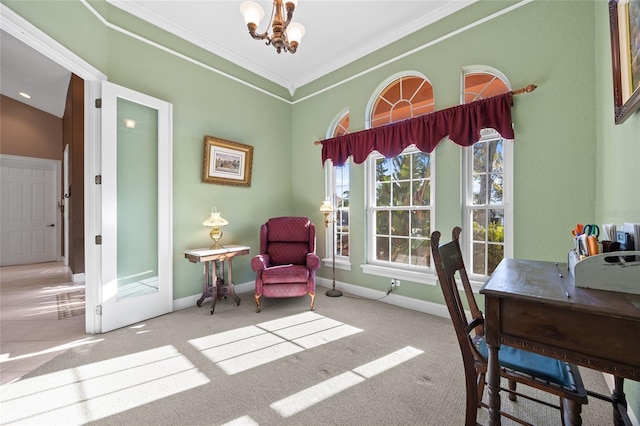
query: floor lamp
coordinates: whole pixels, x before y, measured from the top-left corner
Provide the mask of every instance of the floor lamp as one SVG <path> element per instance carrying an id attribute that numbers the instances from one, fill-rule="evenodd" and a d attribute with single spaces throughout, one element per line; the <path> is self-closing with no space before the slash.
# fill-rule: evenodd
<path id="1" fill-rule="evenodd" d="M 333 260 L 332 265 L 332 288 L 327 291 L 326 295 L 330 297 L 339 297 L 343 295 L 343 294 L 340 290 L 336 290 L 335 285 L 335 223 L 336 223 L 335 219 L 330 220 L 329 215 L 334 212 L 332 204 L 328 201 L 324 201 L 319 210 L 324 214 L 324 219 L 325 229 L 329 229 L 328 228 L 329 223 L 333 223 L 334 228 L 332 234 L 332 256 Z"/>

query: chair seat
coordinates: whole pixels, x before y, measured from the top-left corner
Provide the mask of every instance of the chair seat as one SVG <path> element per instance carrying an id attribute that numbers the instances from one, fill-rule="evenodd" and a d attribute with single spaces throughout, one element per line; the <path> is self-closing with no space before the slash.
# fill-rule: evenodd
<path id="1" fill-rule="evenodd" d="M 280 265 L 267 268 L 262 271 L 262 279 L 264 284 L 279 283 L 296 283 L 307 282 L 309 275 L 309 270 L 303 265 Z"/>
<path id="2" fill-rule="evenodd" d="M 575 385 L 569 372 L 566 362 L 506 345 L 501 345 L 498 355 L 500 365 L 556 384 L 568 389 L 575 390 Z M 483 337 L 476 342 L 476 346 L 479 351 L 486 359 L 488 356 L 488 350 L 485 338 Z"/>

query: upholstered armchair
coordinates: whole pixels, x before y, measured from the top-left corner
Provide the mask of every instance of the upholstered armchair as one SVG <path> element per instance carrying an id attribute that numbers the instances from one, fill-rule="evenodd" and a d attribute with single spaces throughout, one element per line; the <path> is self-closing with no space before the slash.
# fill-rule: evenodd
<path id="1" fill-rule="evenodd" d="M 320 265 L 320 260 L 315 251 L 315 225 L 305 217 L 276 217 L 268 220 L 260 229 L 260 253 L 252 258 L 251 267 L 256 273 L 255 289 L 256 313 L 261 311 L 260 299 L 263 295 L 268 298 L 280 298 L 297 297 L 309 294 L 311 298 L 310 309 L 314 311 L 315 293 L 315 279 L 316 271 Z"/>

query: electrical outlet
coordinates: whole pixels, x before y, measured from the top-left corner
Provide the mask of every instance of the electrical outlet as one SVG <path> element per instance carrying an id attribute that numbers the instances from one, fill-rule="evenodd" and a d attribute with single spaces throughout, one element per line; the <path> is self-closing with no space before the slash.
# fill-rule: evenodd
<path id="1" fill-rule="evenodd" d="M 402 282 L 398 279 L 394 279 L 395 285 L 397 287 L 399 287 L 401 283 Z"/>

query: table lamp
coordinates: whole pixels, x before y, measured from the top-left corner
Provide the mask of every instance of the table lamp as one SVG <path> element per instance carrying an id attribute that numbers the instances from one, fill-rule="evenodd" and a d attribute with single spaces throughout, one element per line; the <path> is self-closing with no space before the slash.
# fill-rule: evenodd
<path id="1" fill-rule="evenodd" d="M 211 227 L 210 236 L 214 244 L 210 248 L 215 249 L 224 248 L 219 244 L 219 240 L 222 238 L 223 234 L 221 227 L 228 225 L 229 222 L 225 219 L 221 217 L 221 213 L 215 208 L 211 211 L 211 216 L 203 222 L 203 226 Z"/>

